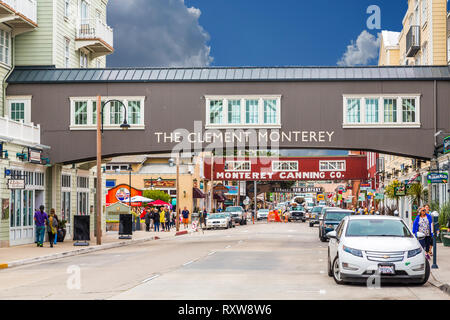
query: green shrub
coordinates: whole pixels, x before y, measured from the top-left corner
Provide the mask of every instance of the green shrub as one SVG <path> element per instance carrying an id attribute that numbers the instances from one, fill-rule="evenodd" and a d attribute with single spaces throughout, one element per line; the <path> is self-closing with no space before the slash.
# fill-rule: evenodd
<path id="1" fill-rule="evenodd" d="M 438 220 L 440 228 L 447 228 L 448 226 L 449 221 L 450 217 L 450 202 L 446 202 L 440 209 L 439 214 L 439 218 Z"/>

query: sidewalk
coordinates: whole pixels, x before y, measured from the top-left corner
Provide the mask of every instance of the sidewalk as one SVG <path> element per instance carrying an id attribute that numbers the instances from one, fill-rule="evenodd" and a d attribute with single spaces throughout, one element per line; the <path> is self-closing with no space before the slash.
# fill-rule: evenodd
<path id="1" fill-rule="evenodd" d="M 429 281 L 431 284 L 439 288 L 448 294 L 450 294 L 450 247 L 444 247 L 442 243 L 437 243 L 437 261 L 438 269 L 431 269 L 431 273 Z M 432 260 L 431 258 L 430 265 L 432 265 Z"/>
<path id="2" fill-rule="evenodd" d="M 101 246 L 96 245 L 96 238 L 92 238 L 89 242 L 90 246 L 74 246 L 74 241 L 70 240 L 66 240 L 62 243 L 58 243 L 51 249 L 49 242 L 44 243 L 44 248 L 36 247 L 35 243 L 26 245 L 16 246 L 5 248 L 0 248 L 0 269 L 9 268 L 39 262 L 51 260 L 92 252 L 145 242 L 154 240 L 167 238 L 175 236 L 176 231 L 166 232 L 152 232 L 138 231 L 134 232 L 131 240 L 118 239 L 118 232 L 111 231 L 103 234 Z"/>

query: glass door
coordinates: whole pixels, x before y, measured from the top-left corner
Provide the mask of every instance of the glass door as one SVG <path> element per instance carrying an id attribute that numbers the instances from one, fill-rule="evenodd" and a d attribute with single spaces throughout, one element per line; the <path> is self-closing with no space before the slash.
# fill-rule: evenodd
<path id="1" fill-rule="evenodd" d="M 11 190 L 10 232 L 10 245 L 16 245 L 33 243 L 35 239 L 35 234 L 34 217 L 33 219 L 35 205 L 34 198 L 34 190 Z"/>

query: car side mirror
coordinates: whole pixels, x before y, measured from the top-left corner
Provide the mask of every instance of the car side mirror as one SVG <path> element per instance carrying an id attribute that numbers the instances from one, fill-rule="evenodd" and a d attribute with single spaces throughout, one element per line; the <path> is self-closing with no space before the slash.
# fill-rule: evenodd
<path id="1" fill-rule="evenodd" d="M 425 235 L 425 234 L 421 232 L 417 232 L 417 235 L 416 236 L 418 240 L 424 240 L 426 236 Z"/>
<path id="2" fill-rule="evenodd" d="M 337 239 L 337 235 L 336 231 L 330 231 L 332 232 L 328 232 L 326 235 L 328 238 L 333 239 Z"/>

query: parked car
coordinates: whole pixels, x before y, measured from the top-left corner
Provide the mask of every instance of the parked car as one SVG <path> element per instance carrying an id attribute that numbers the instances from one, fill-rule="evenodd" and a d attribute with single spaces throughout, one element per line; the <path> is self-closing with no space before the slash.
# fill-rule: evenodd
<path id="1" fill-rule="evenodd" d="M 227 229 L 231 227 L 231 221 L 230 217 L 224 214 L 220 213 L 215 213 L 217 214 L 211 214 L 207 219 L 206 225 L 206 229 L 218 228 L 222 228 Z"/>
<path id="2" fill-rule="evenodd" d="M 325 208 L 329 208 L 330 207 L 319 206 L 315 206 L 309 214 L 309 226 L 312 227 L 316 224 L 319 224 L 319 216 L 323 213 L 323 209 Z"/>
<path id="3" fill-rule="evenodd" d="M 292 211 L 291 210 L 289 218 L 289 222 L 294 221 L 300 221 L 305 222 L 306 220 L 306 214 L 305 210 L 301 209 L 297 209 Z"/>
<path id="4" fill-rule="evenodd" d="M 326 242 L 328 239 L 326 236 L 327 233 L 333 231 L 337 227 L 344 217 L 352 215 L 352 210 L 344 210 L 336 208 L 326 210 L 322 217 L 320 217 L 319 230 L 319 238 L 322 242 Z"/>
<path id="5" fill-rule="evenodd" d="M 247 224 L 247 215 L 243 207 L 239 206 L 230 206 L 232 207 L 227 207 L 225 211 L 230 213 L 233 219 L 233 222 L 238 223 L 241 225 Z"/>
<path id="6" fill-rule="evenodd" d="M 328 233 L 327 235 L 330 240 L 328 248 L 328 275 L 333 278 L 338 285 L 348 282 L 366 282 L 368 278 L 375 275 L 380 276 L 380 281 L 411 282 L 425 284 L 428 280 L 430 273 L 429 263 L 418 240 L 422 240 L 426 236 L 419 231 L 416 238 L 401 218 L 385 216 L 354 216 L 346 216 L 334 231 Z"/>
<path id="7" fill-rule="evenodd" d="M 234 220 L 230 212 L 228 212 L 224 211 L 224 212 L 219 213 L 222 214 L 228 217 L 230 222 L 230 226 L 231 228 L 235 228 L 235 225 Z"/>
<path id="8" fill-rule="evenodd" d="M 269 209 L 259 209 L 257 212 L 257 220 L 267 220 L 268 215 L 269 213 Z"/>

